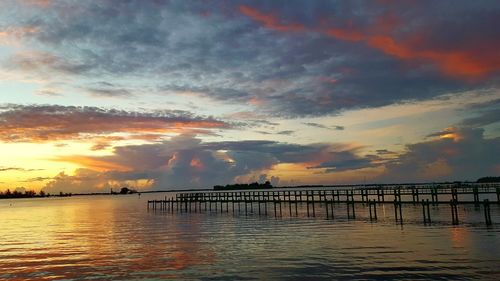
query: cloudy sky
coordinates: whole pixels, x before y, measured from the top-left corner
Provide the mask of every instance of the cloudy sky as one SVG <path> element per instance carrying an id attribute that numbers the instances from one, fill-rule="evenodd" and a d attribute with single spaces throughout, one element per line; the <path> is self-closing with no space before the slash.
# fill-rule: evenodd
<path id="1" fill-rule="evenodd" d="M 500 175 L 500 2 L 496 1 L 188 1 L 125 1 L 1 0 L 0 8 L 0 190 L 22 188 L 52 192 L 92 192 L 127 186 L 143 190 L 183 188 L 208 188 L 216 184 L 270 180 L 276 185 L 410 182 L 458 180 L 475 180 L 479 177 Z"/>

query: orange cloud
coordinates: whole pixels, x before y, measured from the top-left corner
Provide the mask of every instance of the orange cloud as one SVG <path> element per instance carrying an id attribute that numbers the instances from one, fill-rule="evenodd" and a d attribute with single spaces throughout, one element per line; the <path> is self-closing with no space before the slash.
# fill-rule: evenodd
<path id="1" fill-rule="evenodd" d="M 49 6 L 51 4 L 52 0 L 24 0 L 24 4 L 25 3 L 29 5 L 33 5 L 36 6 L 45 7 Z"/>
<path id="2" fill-rule="evenodd" d="M 9 45 L 14 45 L 19 43 L 19 39 L 27 35 L 35 33 L 39 30 L 35 27 L 12 27 L 14 28 L 9 28 L 4 30 L 0 30 L 0 44 Z"/>
<path id="3" fill-rule="evenodd" d="M 390 16 L 391 19 L 380 18 L 376 20 L 376 24 L 368 30 L 364 31 L 353 27 L 341 28 L 329 28 L 320 32 L 337 39 L 347 41 L 357 41 L 364 42 L 369 46 L 379 50 L 386 54 L 400 59 L 409 60 L 416 60 L 421 59 L 430 61 L 436 63 L 441 71 L 447 75 L 457 77 L 479 77 L 495 71 L 500 70 L 500 55 L 496 52 L 490 52 L 482 53 L 475 50 L 460 50 L 459 47 L 455 50 L 444 50 L 434 49 L 430 46 L 419 49 L 419 41 L 424 41 L 427 39 L 421 34 L 410 34 L 406 40 L 398 40 L 391 34 L 400 26 L 400 22 Z"/>
<path id="4" fill-rule="evenodd" d="M 203 170 L 204 169 L 204 165 L 199 158 L 193 158 L 190 162 L 190 166 L 194 168 L 199 170 Z"/>
<path id="5" fill-rule="evenodd" d="M 285 32 L 294 31 L 294 32 L 305 31 L 305 26 L 301 24 L 295 23 L 282 23 L 282 21 L 275 16 L 271 14 L 267 14 L 260 12 L 260 11 L 245 5 L 241 5 L 239 8 L 240 12 L 251 18 L 256 21 L 260 22 L 267 28 L 279 31 Z"/>
<path id="6" fill-rule="evenodd" d="M 331 84 L 335 84 L 339 82 L 339 79 L 334 78 L 330 77 L 321 76 L 317 79 L 321 82 Z"/>
<path id="7" fill-rule="evenodd" d="M 251 105 L 256 106 L 260 106 L 264 104 L 266 102 L 262 99 L 257 97 L 253 97 L 247 102 Z"/>
<path id="8" fill-rule="evenodd" d="M 194 133 L 199 134 L 212 134 L 211 129 L 221 129 L 230 127 L 227 123 L 211 118 L 197 117 L 185 112 L 158 113 L 132 112 L 86 107 L 40 106 L 23 106 L 9 105 L 0 108 L 0 140 L 7 142 L 42 142 L 58 140 L 83 139 L 91 139 L 98 143 L 121 140 L 123 138 L 110 135 L 119 133 L 128 135 L 128 139 L 147 139 L 155 135 L 158 139 L 167 134 Z"/>
<path id="9" fill-rule="evenodd" d="M 427 49 L 419 50 L 412 46 L 411 41 L 403 42 L 399 42 L 389 35 L 374 35 L 366 37 L 367 44 L 372 47 L 376 48 L 389 55 L 403 59 L 426 59 L 437 63 L 441 71 L 445 74 L 452 76 L 476 77 L 485 75 L 494 71 L 500 70 L 500 55 L 489 56 L 489 54 L 483 54 L 468 50 L 454 50 L 448 51 Z"/>
<path id="10" fill-rule="evenodd" d="M 121 172 L 131 171 L 132 169 L 126 166 L 112 162 L 111 162 L 93 157 L 81 156 L 75 155 L 70 156 L 62 156 L 50 159 L 48 160 L 63 162 L 73 163 L 83 167 L 102 172 L 103 171 L 123 171 Z"/>
<path id="11" fill-rule="evenodd" d="M 361 41 L 365 39 L 365 38 L 364 34 L 357 30 L 351 27 L 347 28 L 329 28 L 323 31 L 326 35 L 334 37 L 341 40 L 350 41 Z"/>
<path id="12" fill-rule="evenodd" d="M 472 49 L 460 46 L 453 49 L 440 49 L 425 41 L 430 33 L 425 34 L 420 31 L 414 31 L 405 37 L 399 38 L 393 34 L 405 23 L 392 13 L 385 13 L 377 17 L 369 27 L 359 27 L 350 22 L 344 26 L 329 26 L 324 19 L 321 27 L 308 29 L 302 24 L 282 24 L 283 20 L 272 14 L 266 14 L 247 6 L 240 6 L 240 11 L 247 16 L 260 23 L 265 27 L 283 32 L 298 31 L 318 32 L 340 40 L 354 42 L 361 42 L 388 55 L 404 60 L 425 61 L 435 63 L 442 73 L 449 76 L 463 78 L 478 78 L 496 71 L 500 71 L 500 52 L 491 47 Z M 477 42 L 477 45 L 494 46 L 496 42 Z"/>

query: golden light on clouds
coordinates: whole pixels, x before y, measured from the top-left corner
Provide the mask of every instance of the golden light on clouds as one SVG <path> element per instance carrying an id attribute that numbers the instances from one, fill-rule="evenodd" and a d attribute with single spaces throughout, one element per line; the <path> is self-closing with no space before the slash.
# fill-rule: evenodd
<path id="1" fill-rule="evenodd" d="M 111 162 L 97 159 L 94 157 L 75 155 L 71 156 L 61 156 L 53 158 L 47 159 L 51 161 L 70 163 L 77 165 L 83 168 L 89 168 L 98 171 L 128 171 L 132 169 L 126 166 Z"/>

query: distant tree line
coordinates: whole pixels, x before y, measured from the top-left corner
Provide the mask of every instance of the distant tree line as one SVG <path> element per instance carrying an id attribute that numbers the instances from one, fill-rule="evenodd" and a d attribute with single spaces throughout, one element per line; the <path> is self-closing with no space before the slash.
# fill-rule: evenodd
<path id="1" fill-rule="evenodd" d="M 23 198 L 42 197 L 47 197 L 51 195 L 50 194 L 46 194 L 42 189 L 38 194 L 34 191 L 32 190 L 27 190 L 23 192 L 16 190 L 12 191 L 8 189 L 4 192 L 0 192 L 0 199 L 11 198 Z"/>
<path id="2" fill-rule="evenodd" d="M 273 187 L 269 181 L 264 182 L 266 183 L 261 184 L 257 182 L 252 183 L 248 184 L 228 184 L 224 186 L 218 185 L 214 186 L 213 189 L 216 190 L 236 190 L 255 189 L 269 189 L 273 188 Z"/>
<path id="3" fill-rule="evenodd" d="M 19 188 L 13 191 L 8 189 L 4 192 L 0 191 L 0 199 L 19 198 L 26 198 L 45 197 L 49 197 L 53 196 L 60 197 L 70 197 L 76 194 L 60 192 L 57 194 L 53 194 L 47 193 L 42 190 L 37 193 L 33 190 L 24 190 L 24 188 Z M 80 194 L 75 195 L 102 195 L 110 194 L 114 195 L 119 194 L 131 194 L 138 193 L 138 191 L 125 187 L 121 187 L 120 191 L 116 192 L 111 189 L 111 193 L 90 193 L 86 194 L 84 193 Z"/>
<path id="4" fill-rule="evenodd" d="M 0 199 L 19 198 L 26 198 L 45 197 L 49 197 L 53 196 L 62 197 L 68 197 L 72 196 L 72 193 L 67 193 L 61 192 L 57 194 L 52 195 L 49 193 L 44 192 L 46 191 L 40 190 L 38 194 L 33 190 L 26 190 L 22 191 L 16 190 L 12 191 L 8 189 L 4 192 L 0 192 Z M 25 188 L 21 188 L 21 190 L 23 189 Z"/>
<path id="5" fill-rule="evenodd" d="M 478 183 L 493 183 L 500 182 L 500 177 L 494 177 L 490 176 L 488 177 L 483 177 L 478 179 L 477 182 Z"/>

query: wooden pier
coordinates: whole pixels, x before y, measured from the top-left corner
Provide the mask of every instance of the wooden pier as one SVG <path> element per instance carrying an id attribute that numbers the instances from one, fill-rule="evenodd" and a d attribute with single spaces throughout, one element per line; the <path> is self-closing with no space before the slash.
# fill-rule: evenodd
<path id="1" fill-rule="evenodd" d="M 220 212 L 244 214 L 272 215 L 276 217 L 282 217 L 284 212 L 291 216 L 299 216 L 299 209 L 305 208 L 305 214 L 309 217 L 316 217 L 318 210 L 329 219 L 334 219 L 334 206 L 345 205 L 348 219 L 356 219 L 356 205 L 368 206 L 370 221 L 377 221 L 377 206 L 388 204 L 393 205 L 395 222 L 403 225 L 403 205 L 422 206 L 422 223 L 427 224 L 432 222 L 430 206 L 446 206 L 451 208 L 451 221 L 454 225 L 459 224 L 458 205 L 472 205 L 477 209 L 483 209 L 486 225 L 492 225 L 490 204 L 500 204 L 500 184 L 448 184 L 446 185 L 406 185 L 355 187 L 348 188 L 328 187 L 296 189 L 292 188 L 273 190 L 227 191 L 186 192 L 178 193 L 171 197 L 166 197 L 161 200 L 149 200 L 147 204 L 148 210 L 158 210 L 170 212 Z"/>

